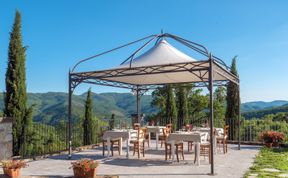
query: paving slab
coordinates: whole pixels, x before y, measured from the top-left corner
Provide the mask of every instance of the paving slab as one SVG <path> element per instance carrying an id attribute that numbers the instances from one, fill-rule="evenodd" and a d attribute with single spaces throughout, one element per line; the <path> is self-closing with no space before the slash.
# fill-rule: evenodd
<path id="1" fill-rule="evenodd" d="M 165 162 L 164 149 L 155 150 L 155 142 L 152 142 L 152 146 L 145 151 L 145 158 L 141 157 L 139 160 L 136 155 L 134 157 L 131 150 L 130 153 L 130 159 L 126 159 L 125 154 L 125 149 L 123 149 L 123 156 L 119 156 L 116 152 L 113 157 L 106 158 L 102 156 L 102 149 L 100 148 L 85 150 L 81 152 L 73 154 L 72 160 L 67 160 L 67 155 L 63 155 L 55 156 L 45 159 L 29 162 L 29 167 L 22 170 L 21 173 L 24 176 L 31 176 L 38 177 L 36 176 L 63 177 L 71 177 L 73 174 L 73 170 L 68 168 L 71 167 L 71 161 L 83 158 L 89 158 L 101 161 L 97 171 L 97 175 L 116 175 L 122 178 L 149 178 L 172 178 L 177 177 L 181 178 L 196 177 L 211 178 L 210 172 L 211 168 L 207 158 L 201 157 L 201 166 L 194 165 L 194 153 L 185 151 L 185 160 L 180 159 L 180 163 L 168 161 Z M 252 164 L 256 155 L 258 154 L 260 146 L 242 146 L 241 150 L 237 150 L 237 145 L 229 145 L 228 154 L 218 153 L 215 157 L 215 167 L 214 169 L 216 174 L 212 177 L 223 177 L 238 178 L 242 177 Z M 184 148 L 188 148 L 186 144 Z"/>

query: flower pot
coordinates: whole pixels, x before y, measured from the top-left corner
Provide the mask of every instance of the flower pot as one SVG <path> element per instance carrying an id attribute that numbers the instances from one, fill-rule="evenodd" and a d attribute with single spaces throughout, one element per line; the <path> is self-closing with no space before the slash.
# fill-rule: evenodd
<path id="1" fill-rule="evenodd" d="M 20 173 L 20 168 L 16 169 L 11 169 L 3 168 L 4 174 L 9 177 L 14 178 L 15 178 L 19 177 Z"/>
<path id="2" fill-rule="evenodd" d="M 73 168 L 74 176 L 76 178 L 94 178 L 96 177 L 96 173 L 97 169 L 96 168 L 92 169 L 91 169 L 88 171 L 86 171 L 81 168 L 76 167 L 78 168 Z"/>
<path id="3" fill-rule="evenodd" d="M 279 147 L 279 142 L 273 142 L 272 146 L 275 147 Z"/>
<path id="4" fill-rule="evenodd" d="M 269 143 L 271 142 L 267 143 L 266 141 L 265 146 L 268 148 L 272 148 L 273 143 Z"/>

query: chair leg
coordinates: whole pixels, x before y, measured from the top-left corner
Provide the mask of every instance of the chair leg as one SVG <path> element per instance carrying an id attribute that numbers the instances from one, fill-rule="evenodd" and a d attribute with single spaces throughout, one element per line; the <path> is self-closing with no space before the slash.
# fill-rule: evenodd
<path id="1" fill-rule="evenodd" d="M 211 152 L 214 150 L 211 150 L 211 146 L 209 146 L 208 150 L 208 154 L 209 164 L 211 164 Z"/>
<path id="2" fill-rule="evenodd" d="M 143 140 L 143 157 L 145 157 L 145 152 L 144 154 L 145 150 L 145 142 Z"/>
<path id="3" fill-rule="evenodd" d="M 167 160 L 168 148 L 166 142 L 165 145 L 165 160 Z"/>
<path id="4" fill-rule="evenodd" d="M 178 144 L 176 147 L 176 150 L 177 162 L 179 162 L 179 157 L 178 153 L 179 149 L 178 148 Z"/>
<path id="5" fill-rule="evenodd" d="M 104 141 L 102 142 L 103 148 L 102 153 L 104 157 L 105 151 L 105 142 Z"/>
<path id="6" fill-rule="evenodd" d="M 190 142 L 188 142 L 188 152 L 190 152 Z"/>
<path id="7" fill-rule="evenodd" d="M 114 143 L 112 141 L 111 146 L 111 148 L 110 149 L 112 154 L 112 158 L 114 156 L 113 149 L 114 149 L 113 145 Z"/>
<path id="8" fill-rule="evenodd" d="M 228 153 L 228 144 L 226 139 L 225 141 L 226 153 Z"/>
<path id="9" fill-rule="evenodd" d="M 169 159 L 171 159 L 171 152 L 172 150 L 171 145 L 169 145 Z"/>
<path id="10" fill-rule="evenodd" d="M 181 147 L 182 153 L 182 157 L 184 161 L 184 144 L 182 143 Z"/>
<path id="11" fill-rule="evenodd" d="M 223 149 L 224 155 L 226 152 L 224 139 L 223 141 Z"/>
<path id="12" fill-rule="evenodd" d="M 140 157 L 140 142 L 139 141 L 137 145 L 138 145 L 137 151 L 138 153 L 138 160 Z"/>
<path id="13" fill-rule="evenodd" d="M 118 141 L 118 153 L 120 156 L 120 141 Z"/>

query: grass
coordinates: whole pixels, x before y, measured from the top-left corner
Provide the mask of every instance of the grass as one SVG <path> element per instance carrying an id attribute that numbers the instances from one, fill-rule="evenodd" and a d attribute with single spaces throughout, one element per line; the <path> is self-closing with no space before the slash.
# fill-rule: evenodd
<path id="1" fill-rule="evenodd" d="M 275 148 L 271 149 L 265 148 L 263 147 L 260 152 L 256 158 L 254 164 L 247 173 L 243 176 L 247 178 L 252 175 L 258 175 L 254 177 L 256 177 L 260 178 L 269 177 L 277 177 L 281 174 L 288 174 L 288 148 Z M 278 170 L 281 172 L 271 172 L 263 171 L 264 168 L 273 168 Z"/>

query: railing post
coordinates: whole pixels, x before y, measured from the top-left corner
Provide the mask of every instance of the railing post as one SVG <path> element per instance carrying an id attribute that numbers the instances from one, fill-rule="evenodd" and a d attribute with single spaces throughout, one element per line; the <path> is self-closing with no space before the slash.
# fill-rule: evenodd
<path id="1" fill-rule="evenodd" d="M 214 167 L 214 147 L 213 143 L 214 139 L 214 131 L 213 133 L 214 127 L 214 121 L 213 123 L 214 116 L 213 99 L 213 61 L 211 53 L 209 55 L 209 83 L 210 101 L 210 134 L 210 146 L 211 164 L 211 175 L 213 175 L 215 174 Z"/>
<path id="2" fill-rule="evenodd" d="M 240 150 L 241 149 L 240 144 L 240 140 L 241 142 L 240 137 L 240 132 L 241 122 L 240 124 L 241 118 L 241 108 L 240 93 L 240 80 L 238 83 L 238 150 Z"/>
<path id="3" fill-rule="evenodd" d="M 68 124 L 69 122 L 68 129 L 68 147 L 69 145 L 68 153 L 69 151 L 68 155 L 68 159 L 71 159 L 72 155 L 72 125 L 71 112 L 72 106 L 71 108 L 72 102 L 72 86 L 71 88 L 72 83 L 71 78 L 71 74 L 69 70 L 69 81 L 68 98 Z"/>

